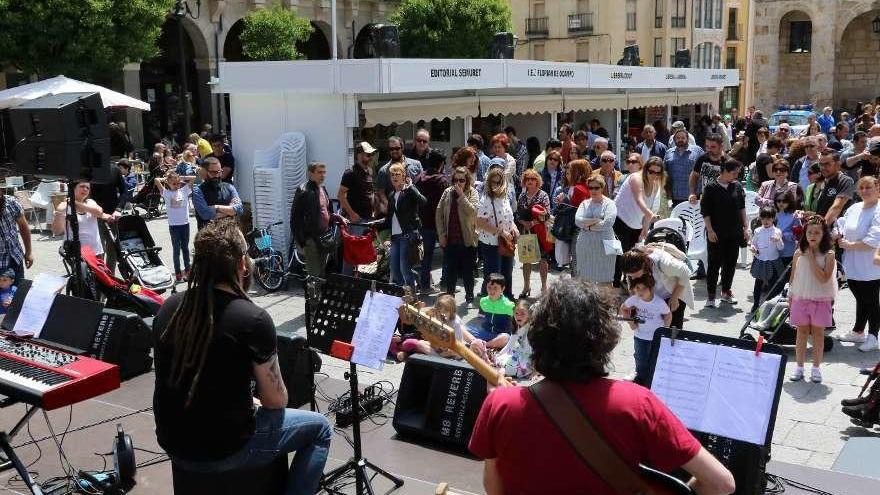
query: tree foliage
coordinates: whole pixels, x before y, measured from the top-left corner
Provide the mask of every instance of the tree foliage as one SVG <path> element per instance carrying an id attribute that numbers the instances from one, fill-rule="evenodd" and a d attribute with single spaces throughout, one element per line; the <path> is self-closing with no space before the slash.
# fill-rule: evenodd
<path id="1" fill-rule="evenodd" d="M 175 0 L 0 0 L 0 65 L 10 65 L 42 79 L 60 74 L 87 80 L 107 80 L 120 71 L 125 63 L 151 58 L 159 54 L 157 43 L 162 25 Z"/>
<path id="2" fill-rule="evenodd" d="M 303 54 L 296 49 L 296 43 L 308 40 L 313 30 L 309 20 L 298 16 L 292 11 L 277 3 L 268 7 L 252 11 L 244 18 L 244 25 L 240 38 L 244 54 L 254 60 L 293 60 L 303 58 Z"/>
<path id="3" fill-rule="evenodd" d="M 402 56 L 410 58 L 483 58 L 487 56 L 494 33 L 511 30 L 511 10 L 505 0 L 402 0 L 398 9 L 390 18 L 391 22 L 398 25 Z"/>

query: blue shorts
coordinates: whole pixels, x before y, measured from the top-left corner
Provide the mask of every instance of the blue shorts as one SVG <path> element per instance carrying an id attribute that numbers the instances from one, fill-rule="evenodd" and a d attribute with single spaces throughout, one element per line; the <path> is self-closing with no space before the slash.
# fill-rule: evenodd
<path id="1" fill-rule="evenodd" d="M 473 327 L 469 326 L 468 329 L 471 334 L 476 338 L 487 342 L 501 335 L 508 335 L 505 333 L 498 333 L 486 330 L 481 327 Z"/>

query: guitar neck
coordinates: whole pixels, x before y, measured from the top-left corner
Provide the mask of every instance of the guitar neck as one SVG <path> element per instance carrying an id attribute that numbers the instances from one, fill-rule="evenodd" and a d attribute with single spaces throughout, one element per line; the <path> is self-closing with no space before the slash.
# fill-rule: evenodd
<path id="1" fill-rule="evenodd" d="M 455 343 L 451 346 L 451 350 L 461 357 L 469 364 L 489 383 L 494 386 L 498 386 L 498 371 L 483 359 L 478 356 L 461 342 L 455 339 Z"/>

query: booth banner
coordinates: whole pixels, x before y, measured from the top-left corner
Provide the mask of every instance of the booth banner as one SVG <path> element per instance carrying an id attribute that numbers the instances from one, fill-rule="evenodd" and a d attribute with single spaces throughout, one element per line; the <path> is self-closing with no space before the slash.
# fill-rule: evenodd
<path id="1" fill-rule="evenodd" d="M 739 85 L 739 75 L 736 69 L 701 69 L 679 68 L 663 68 L 632 66 L 602 65 L 590 65 L 589 87 L 594 88 L 679 88 L 706 88 L 732 86 Z"/>
<path id="2" fill-rule="evenodd" d="M 588 64 L 558 63 L 535 61 L 527 61 L 507 60 L 508 72 L 508 88 L 522 87 L 527 88 L 533 87 L 550 88 L 573 88 L 582 89 L 587 87 L 589 76 L 589 68 Z"/>
<path id="3" fill-rule="evenodd" d="M 387 85 L 386 92 L 416 92 L 498 88 L 505 87 L 505 60 L 498 59 L 482 60 L 442 59 L 391 59 L 382 61 L 387 75 Z"/>
<path id="4" fill-rule="evenodd" d="M 218 87 L 212 88 L 212 92 L 231 93 L 245 92 L 252 93 L 274 92 L 288 90 L 300 93 L 325 94 L 332 94 L 336 92 L 334 64 L 332 60 L 302 60 L 295 63 L 287 61 L 233 62 L 221 63 L 219 69 L 221 83 Z"/>

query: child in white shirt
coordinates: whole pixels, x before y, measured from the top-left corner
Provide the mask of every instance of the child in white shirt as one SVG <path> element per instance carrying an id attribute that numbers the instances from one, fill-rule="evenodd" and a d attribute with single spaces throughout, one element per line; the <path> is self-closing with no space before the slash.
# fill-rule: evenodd
<path id="1" fill-rule="evenodd" d="M 623 317 L 638 318 L 639 322 L 629 321 L 629 327 L 635 330 L 634 347 L 634 356 L 636 368 L 636 375 L 634 382 L 642 385 L 646 384 L 647 374 L 652 342 L 656 329 L 662 326 L 668 327 L 671 323 L 672 317 L 670 309 L 664 300 L 654 294 L 655 280 L 650 272 L 645 272 L 642 276 L 631 280 L 630 285 L 634 293 L 621 305 L 620 312 Z"/>
<path id="2" fill-rule="evenodd" d="M 781 255 L 784 248 L 784 243 L 782 231 L 774 225 L 776 218 L 776 211 L 774 207 L 767 206 L 760 208 L 759 217 L 762 225 L 755 230 L 751 239 L 751 250 L 754 256 L 750 271 L 755 280 L 754 284 L 752 314 L 756 311 L 761 303 L 764 290 L 769 290 L 782 274 L 785 269 L 781 259 Z"/>
<path id="3" fill-rule="evenodd" d="M 189 239 L 190 235 L 189 216 L 189 199 L 192 193 L 192 189 L 189 183 L 182 180 L 178 173 L 171 171 L 163 178 L 156 178 L 155 182 L 165 203 L 173 251 L 173 258 L 176 280 L 178 283 L 189 276 L 190 265 Z M 180 259 L 182 253 L 184 270 L 182 273 Z"/>

